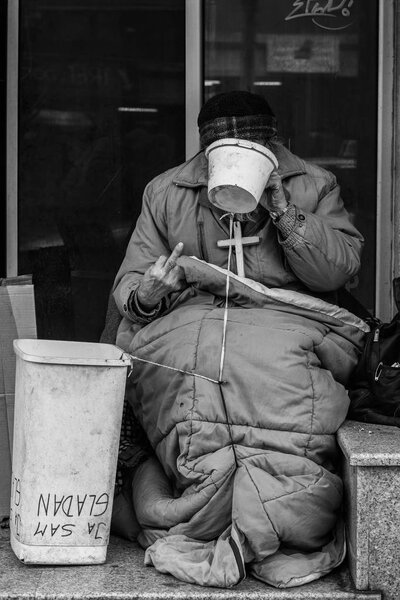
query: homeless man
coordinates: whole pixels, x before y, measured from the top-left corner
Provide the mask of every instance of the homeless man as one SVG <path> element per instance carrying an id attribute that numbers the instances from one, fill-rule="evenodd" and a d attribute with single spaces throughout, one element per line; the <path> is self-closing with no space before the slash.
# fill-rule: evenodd
<path id="1" fill-rule="evenodd" d="M 187 162 L 156 177 L 145 189 L 142 211 L 115 282 L 114 297 L 122 316 L 116 343 L 133 356 L 130 401 L 155 453 L 135 470 L 132 499 L 141 529 L 138 540 L 146 548 L 145 562 L 184 581 L 205 585 L 229 587 L 244 578 L 246 564 L 253 575 L 276 587 L 300 585 L 324 575 L 342 562 L 345 550 L 341 514 L 342 484 L 336 470 L 337 456 L 335 433 L 345 418 L 348 406 L 345 384 L 355 364 L 368 326 L 361 320 L 328 300 L 358 271 L 363 238 L 348 219 L 334 175 L 293 155 L 277 141 L 275 117 L 263 97 L 240 91 L 216 95 L 203 106 L 198 121 L 202 150 Z M 211 204 L 207 195 L 208 163 L 205 151 L 215 141 L 234 138 L 254 142 L 272 151 L 279 165 L 268 181 L 258 206 L 247 215 L 224 211 Z M 239 226 L 242 238 L 235 252 L 228 243 Z M 239 253 L 243 253 L 244 275 L 237 276 Z"/>

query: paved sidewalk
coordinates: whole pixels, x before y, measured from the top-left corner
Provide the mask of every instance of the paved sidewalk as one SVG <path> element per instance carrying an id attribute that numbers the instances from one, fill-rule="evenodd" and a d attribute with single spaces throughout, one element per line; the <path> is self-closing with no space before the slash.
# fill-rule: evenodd
<path id="1" fill-rule="evenodd" d="M 93 600 L 223 600 L 380 600 L 380 594 L 356 592 L 350 581 L 347 568 L 341 568 L 335 573 L 308 585 L 287 590 L 276 590 L 250 577 L 233 589 L 204 588 L 183 583 L 168 575 L 159 574 L 154 568 L 143 566 L 143 552 L 138 545 L 115 537 L 111 538 L 106 563 L 102 565 L 59 567 L 28 566 L 20 563 L 11 550 L 6 530 L 2 530 L 0 541 L 0 600 L 68 600 L 72 599 Z"/>

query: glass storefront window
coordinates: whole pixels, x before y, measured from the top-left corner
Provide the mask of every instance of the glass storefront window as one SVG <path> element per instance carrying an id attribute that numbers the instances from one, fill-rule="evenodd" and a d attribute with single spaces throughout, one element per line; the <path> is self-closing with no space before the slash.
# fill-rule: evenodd
<path id="1" fill-rule="evenodd" d="M 125 247 L 140 210 L 144 186 L 152 177 L 185 159 L 185 0 L 68 0 L 20 0 L 19 134 L 18 201 L 18 273 L 32 273 L 35 286 L 39 337 L 97 341 L 103 326 L 108 297 L 116 271 L 124 255 Z"/>
<path id="2" fill-rule="evenodd" d="M 335 2 L 317 2 L 313 0 L 205 0 L 205 99 L 218 93 L 235 89 L 243 89 L 264 95 L 276 113 L 282 138 L 292 152 L 333 172 L 340 183 L 346 208 L 366 240 L 361 271 L 349 284 L 352 293 L 373 312 L 375 292 L 376 202 L 377 106 L 378 75 L 377 56 L 378 34 L 378 0 L 343 0 Z"/>

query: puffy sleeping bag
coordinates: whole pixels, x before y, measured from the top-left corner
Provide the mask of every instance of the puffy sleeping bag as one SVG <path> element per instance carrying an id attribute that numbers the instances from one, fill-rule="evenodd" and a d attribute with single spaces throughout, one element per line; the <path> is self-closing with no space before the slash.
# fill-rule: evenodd
<path id="1" fill-rule="evenodd" d="M 245 564 L 257 578 L 277 587 L 300 585 L 326 574 L 343 560 L 345 552 L 343 525 L 341 517 L 342 483 L 337 471 L 338 454 L 335 433 L 345 418 L 349 402 L 345 384 L 356 363 L 368 325 L 345 310 L 302 293 L 272 288 L 229 274 L 229 308 L 225 307 L 227 271 L 191 257 L 182 257 L 178 260 L 190 284 L 167 314 L 140 329 L 133 337 L 126 334 L 121 339 L 130 341 L 127 349 L 134 357 L 131 378 L 134 390 L 131 400 L 134 411 L 144 428 L 157 457 L 142 464 L 136 472 L 133 491 L 136 514 L 141 527 L 139 541 L 146 549 L 145 562 L 184 581 L 205 585 L 227 587 L 238 583 L 245 575 Z"/>

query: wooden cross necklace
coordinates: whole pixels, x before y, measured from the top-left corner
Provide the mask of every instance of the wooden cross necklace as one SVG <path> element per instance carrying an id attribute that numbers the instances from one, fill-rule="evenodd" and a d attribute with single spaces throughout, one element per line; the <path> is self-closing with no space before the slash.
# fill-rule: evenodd
<path id="1" fill-rule="evenodd" d="M 241 226 L 239 221 L 233 221 L 233 239 L 217 240 L 217 246 L 221 248 L 229 248 L 234 246 L 235 250 L 236 257 L 237 271 L 238 276 L 244 278 L 245 276 L 244 266 L 244 262 L 243 245 L 251 245 L 258 244 L 260 240 L 259 236 L 242 237 Z"/>

